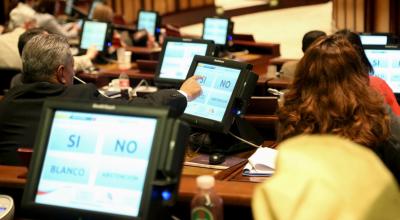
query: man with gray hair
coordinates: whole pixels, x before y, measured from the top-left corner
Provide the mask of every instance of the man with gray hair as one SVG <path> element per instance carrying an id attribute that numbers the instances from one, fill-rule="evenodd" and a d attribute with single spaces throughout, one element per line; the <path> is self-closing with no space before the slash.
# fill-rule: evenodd
<path id="1" fill-rule="evenodd" d="M 50 34 L 48 35 L 40 34 L 30 39 L 24 47 L 22 55 L 23 69 L 23 78 L 24 84 L 13 88 L 9 91 L 0 103 L 0 164 L 7 164 L 12 165 L 21 164 L 15 150 L 19 147 L 33 147 L 35 135 L 37 130 L 43 103 L 46 98 L 51 97 L 55 97 L 84 100 L 92 101 L 123 102 L 123 100 L 111 100 L 101 95 L 93 84 L 86 84 L 72 85 L 74 73 L 73 68 L 74 63 L 67 40 L 62 36 Z M 199 96 L 201 92 L 201 88 L 195 76 L 185 81 L 179 90 L 164 90 L 151 94 L 144 98 L 135 98 L 128 103 L 136 104 L 158 106 L 160 105 L 169 106 L 173 114 L 179 115 L 183 113 L 188 101 L 192 100 Z"/>

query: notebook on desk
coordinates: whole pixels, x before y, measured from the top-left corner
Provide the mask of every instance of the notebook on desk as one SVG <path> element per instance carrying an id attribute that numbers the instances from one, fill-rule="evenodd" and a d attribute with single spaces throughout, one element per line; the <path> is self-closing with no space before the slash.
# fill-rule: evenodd
<path id="1" fill-rule="evenodd" d="M 266 147 L 261 147 L 263 148 L 258 148 L 256 152 L 251 156 L 248 159 L 248 163 L 244 166 L 242 175 L 245 176 L 270 176 L 274 173 L 275 169 L 275 162 L 277 154 L 277 151 L 274 149 Z"/>

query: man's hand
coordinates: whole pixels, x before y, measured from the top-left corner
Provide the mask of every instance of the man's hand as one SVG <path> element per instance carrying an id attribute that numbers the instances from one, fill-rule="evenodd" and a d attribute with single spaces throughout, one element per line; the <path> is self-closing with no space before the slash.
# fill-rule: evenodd
<path id="1" fill-rule="evenodd" d="M 92 60 L 97 56 L 98 52 L 98 51 L 95 45 L 90 46 L 87 50 L 86 55 L 90 60 Z"/>
<path id="2" fill-rule="evenodd" d="M 191 101 L 198 97 L 201 93 L 201 87 L 198 81 L 196 80 L 202 79 L 202 76 L 192 76 L 184 82 L 180 88 L 180 90 L 186 93 L 188 97 L 188 101 Z"/>

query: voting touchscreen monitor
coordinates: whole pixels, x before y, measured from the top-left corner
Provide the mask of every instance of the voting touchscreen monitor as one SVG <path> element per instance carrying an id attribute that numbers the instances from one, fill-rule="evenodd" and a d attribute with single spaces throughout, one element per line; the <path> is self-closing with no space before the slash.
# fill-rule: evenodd
<path id="1" fill-rule="evenodd" d="M 33 156 L 33 165 L 31 165 L 30 174 L 24 196 L 23 203 L 50 210 L 64 211 L 68 210 L 67 214 L 74 213 L 88 213 L 111 217 L 139 219 L 143 217 L 143 210 L 147 210 L 151 195 L 151 177 L 155 171 L 157 164 L 151 163 L 161 139 L 160 126 L 165 125 L 163 120 L 167 117 L 167 111 L 157 110 L 146 108 L 126 108 L 121 110 L 115 109 L 111 106 L 99 104 L 99 108 L 104 108 L 113 111 L 97 111 L 77 110 L 82 107 L 66 108 L 56 108 L 45 106 L 46 110 L 42 120 L 43 129 L 38 137 L 41 140 L 36 143 L 38 153 Z"/>
<path id="2" fill-rule="evenodd" d="M 235 110 L 234 101 L 241 98 L 241 93 L 244 89 L 246 78 L 249 73 L 247 64 L 227 60 L 223 60 L 210 57 L 195 56 L 189 73 L 189 77 L 193 75 L 198 75 L 202 77 L 199 81 L 202 88 L 202 94 L 194 100 L 188 103 L 184 113 L 184 119 L 188 120 L 191 124 L 197 126 L 214 131 L 227 132 L 238 109 Z"/>
<path id="3" fill-rule="evenodd" d="M 140 10 L 138 14 L 137 27 L 138 30 L 144 29 L 145 30 L 150 34 L 156 37 L 159 26 L 159 16 L 157 12 L 153 11 L 148 11 Z"/>
<path id="4" fill-rule="evenodd" d="M 203 37 L 201 38 L 208 40 L 212 40 L 218 45 L 226 45 L 228 40 L 230 27 L 230 21 L 229 19 L 221 18 L 205 18 L 203 25 Z"/>
<path id="5" fill-rule="evenodd" d="M 365 47 L 365 51 L 366 55 L 374 70 L 374 75 L 381 78 L 386 81 L 386 82 L 390 87 L 394 93 L 399 94 L 400 92 L 400 48 L 396 44 L 392 46 L 373 46 Z"/>
<path id="6" fill-rule="evenodd" d="M 83 23 L 83 28 L 81 33 L 80 44 L 80 49 L 85 50 L 94 45 L 99 51 L 103 51 L 106 49 L 108 37 L 109 28 L 109 24 L 104 22 L 99 22 L 95 21 L 85 20 Z"/>
<path id="7" fill-rule="evenodd" d="M 212 55 L 214 49 L 214 45 L 212 41 L 196 39 L 176 38 L 167 38 L 162 49 L 157 70 L 155 74 L 155 80 L 156 84 L 165 85 L 175 86 L 183 82 L 187 77 L 188 72 L 194 56 L 197 55 Z"/>

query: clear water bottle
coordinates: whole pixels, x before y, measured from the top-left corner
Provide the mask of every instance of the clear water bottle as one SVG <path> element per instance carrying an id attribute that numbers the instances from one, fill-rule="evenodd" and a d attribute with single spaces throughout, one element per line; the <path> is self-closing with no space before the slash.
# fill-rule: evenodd
<path id="1" fill-rule="evenodd" d="M 223 202 L 222 198 L 218 196 L 215 192 L 213 188 L 215 183 L 215 180 L 213 176 L 204 175 L 197 177 L 196 181 L 198 189 L 199 190 L 192 200 L 191 205 L 191 220 L 223 220 Z"/>
<path id="2" fill-rule="evenodd" d="M 121 97 L 124 99 L 125 99 L 129 100 L 130 96 L 129 95 L 129 91 L 130 83 L 129 76 L 125 73 L 121 73 L 119 77 L 119 85 L 121 93 Z"/>

